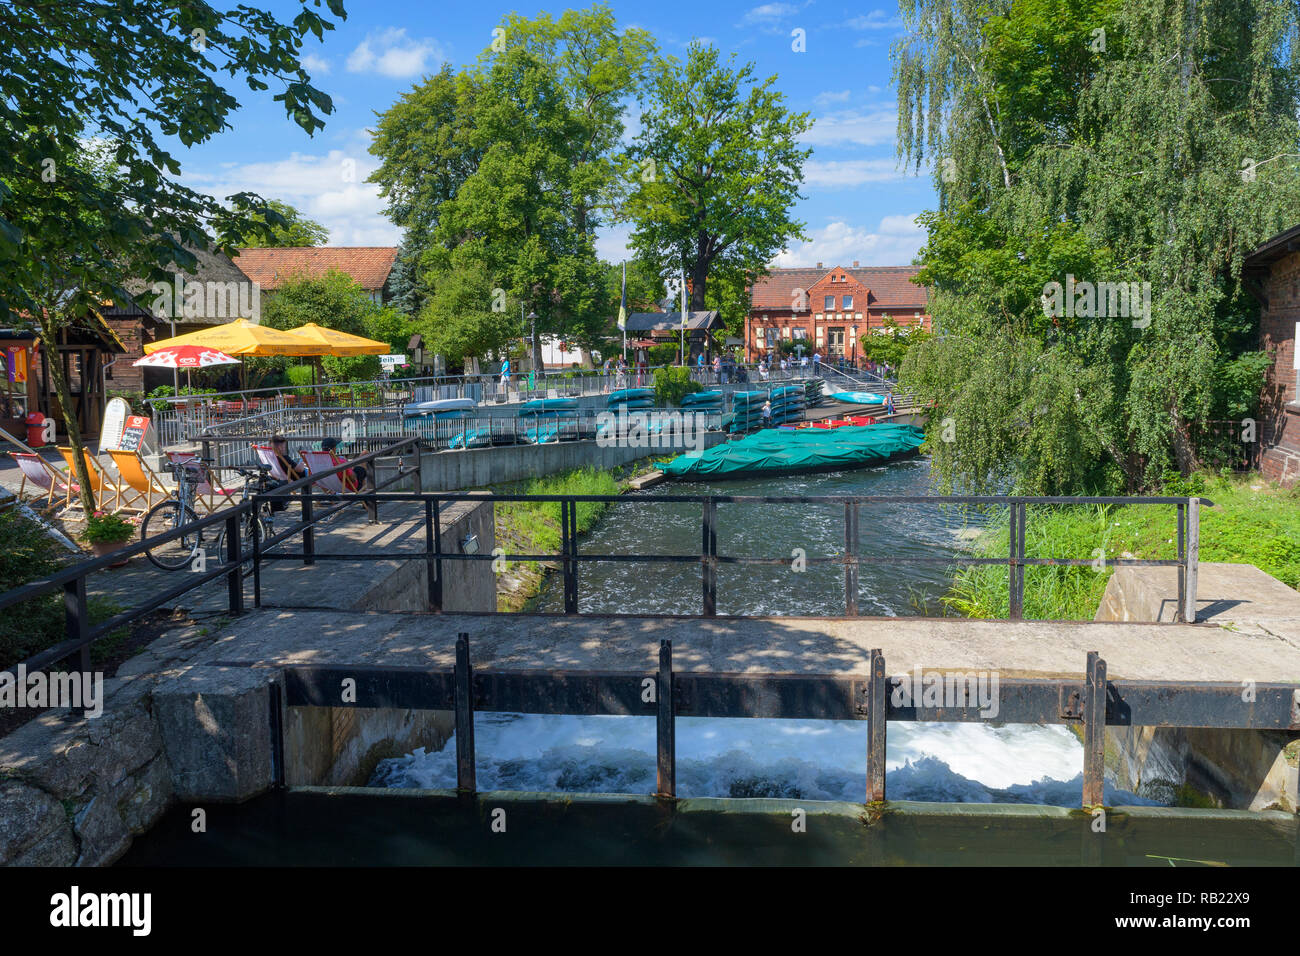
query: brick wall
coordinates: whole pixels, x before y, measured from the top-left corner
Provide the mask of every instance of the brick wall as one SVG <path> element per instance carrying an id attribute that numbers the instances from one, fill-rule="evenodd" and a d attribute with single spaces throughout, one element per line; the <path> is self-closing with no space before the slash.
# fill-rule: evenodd
<path id="1" fill-rule="evenodd" d="M 126 353 L 118 356 L 116 363 L 107 370 L 107 387 L 110 392 L 132 391 L 139 392 L 144 390 L 143 376 L 144 368 L 134 367 L 132 363 L 144 355 L 143 347 L 146 342 L 153 342 L 156 336 L 151 325 L 147 328 L 145 322 L 137 316 L 127 318 L 106 318 L 109 325 L 127 349 Z"/>

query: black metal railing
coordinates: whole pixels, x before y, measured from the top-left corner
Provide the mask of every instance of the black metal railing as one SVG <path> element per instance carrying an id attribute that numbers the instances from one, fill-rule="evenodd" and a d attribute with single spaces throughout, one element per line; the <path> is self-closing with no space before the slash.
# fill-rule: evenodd
<path id="1" fill-rule="evenodd" d="M 562 577 L 564 614 L 579 614 L 581 564 L 599 562 L 698 564 L 701 570 L 701 616 L 717 617 L 717 573 L 720 566 L 838 565 L 843 567 L 845 616 L 858 616 L 859 571 L 862 566 L 912 564 L 953 566 L 1004 565 L 1008 568 L 1009 620 L 1023 619 L 1025 568 L 1038 566 L 1097 567 L 1098 558 L 1039 558 L 1026 555 L 1025 532 L 1030 506 L 1095 505 L 1173 505 L 1177 513 L 1177 558 L 1169 559 L 1104 558 L 1108 566 L 1174 567 L 1178 569 L 1178 621 L 1194 623 L 1199 553 L 1199 507 L 1209 499 L 1186 497 L 885 496 L 781 496 L 659 495 L 654 496 L 481 494 L 455 492 L 397 493 L 382 495 L 382 500 L 424 503 L 425 550 L 404 553 L 426 561 L 430 609 L 443 610 L 444 561 L 474 561 L 541 562 L 556 565 Z M 930 556 L 900 554 L 870 555 L 858 553 L 861 509 L 899 504 L 954 505 L 980 508 L 1008 507 L 1008 557 Z M 844 512 L 844 553 L 835 556 L 771 557 L 720 554 L 718 550 L 718 510 L 720 504 L 841 506 Z M 697 504 L 701 506 L 699 552 L 666 554 L 605 554 L 580 552 L 577 509 L 583 503 L 610 505 Z M 558 503 L 561 538 L 559 551 L 549 553 L 467 553 L 442 547 L 441 505 L 464 501 L 503 503 Z M 302 552 L 258 553 L 255 560 L 302 560 L 308 564 L 316 557 L 305 532 Z M 334 561 L 392 560 L 391 553 L 358 552 L 329 554 Z M 310 520 L 312 495 L 304 492 L 303 529 Z M 277 544 L 292 535 L 287 531 L 274 539 Z M 335 511 L 353 502 L 336 505 Z"/>
<path id="2" fill-rule="evenodd" d="M 254 606 L 262 606 L 262 566 L 269 561 L 295 560 L 304 563 L 421 560 L 425 563 L 429 610 L 444 610 L 444 561 L 532 561 L 556 565 L 562 577 L 564 615 L 579 614 L 582 564 L 598 562 L 699 564 L 702 617 L 717 617 L 717 574 L 721 566 L 837 565 L 842 567 L 846 617 L 859 616 L 858 587 L 861 566 L 912 564 L 955 566 L 1006 565 L 1008 578 L 1010 621 L 1023 619 L 1025 568 L 1039 566 L 1097 566 L 1097 558 L 1042 558 L 1026 556 L 1025 535 L 1029 507 L 1073 505 L 1172 505 L 1177 511 L 1177 557 L 1173 559 L 1107 558 L 1111 566 L 1177 567 L 1178 571 L 1178 621 L 1195 622 L 1199 544 L 1199 507 L 1212 501 L 1191 497 L 860 496 L 592 495 L 490 495 L 460 492 L 383 491 L 402 481 L 420 482 L 418 451 L 415 468 L 404 468 L 402 452 L 418 449 L 417 438 L 407 438 L 333 468 L 254 496 L 247 502 L 0 595 L 0 614 L 61 588 L 65 596 L 67 639 L 23 662 L 31 672 L 78 654 L 83 670 L 89 667 L 89 648 L 96 640 L 191 591 L 223 576 L 227 579 L 229 613 L 244 611 L 243 566 L 251 562 Z M 1008 557 L 994 557 L 860 554 L 857 541 L 862 508 L 900 504 L 1009 508 Z M 86 608 L 86 578 L 121 559 L 225 521 L 227 550 L 218 566 L 186 574 L 185 582 L 146 598 L 142 604 L 91 627 Z M 832 505 L 844 509 L 844 550 L 835 556 L 769 557 L 718 553 L 719 504 Z M 579 547 L 578 506 L 584 503 L 607 505 L 695 504 L 700 507 L 700 550 L 690 554 L 607 554 L 582 552 Z M 458 541 L 452 550 L 444 546 L 442 506 L 457 502 L 559 504 L 561 540 L 557 553 L 467 552 Z M 316 526 L 347 508 L 365 506 L 375 518 L 380 503 L 421 503 L 425 545 L 420 550 L 317 553 Z M 251 552 L 243 552 L 238 527 L 247 510 L 292 498 L 302 504 L 300 520 L 262 541 L 255 521 Z M 323 479 L 382 457 L 397 458 L 395 473 L 375 484 L 374 490 L 341 494 L 321 492 L 315 486 Z M 302 541 L 299 551 L 280 550 L 295 537 Z"/>
<path id="3" fill-rule="evenodd" d="M 77 669 L 85 672 L 91 669 L 91 649 L 96 641 L 195 590 L 223 577 L 227 580 L 228 608 L 232 615 L 244 612 L 243 567 L 252 560 L 255 574 L 260 565 L 257 553 L 299 532 L 307 543 L 311 541 L 311 526 L 356 503 L 376 508 L 381 489 L 419 476 L 418 465 L 410 470 L 403 466 L 402 452 L 416 447 L 417 439 L 409 438 L 266 493 L 161 534 L 128 545 L 109 554 L 73 565 L 48 577 L 0 594 L 0 614 L 21 614 L 24 604 L 54 593 L 63 593 L 65 614 L 65 639 L 19 663 L 30 673 L 46 669 L 59 662 L 75 658 Z M 202 537 L 206 529 L 214 529 L 224 524 L 226 552 L 215 565 L 205 561 L 201 569 L 181 572 L 181 583 L 144 597 L 143 602 L 92 626 L 88 609 L 86 578 L 165 543 L 189 536 Z M 269 499 L 286 499 L 328 477 L 380 458 L 397 457 L 395 474 L 376 484 L 374 492 L 335 494 L 310 493 L 303 498 L 304 519 L 291 530 L 259 542 L 255 522 L 252 554 L 244 553 L 240 530 L 243 519 Z M 312 501 L 328 498 L 336 505 L 313 515 Z"/>

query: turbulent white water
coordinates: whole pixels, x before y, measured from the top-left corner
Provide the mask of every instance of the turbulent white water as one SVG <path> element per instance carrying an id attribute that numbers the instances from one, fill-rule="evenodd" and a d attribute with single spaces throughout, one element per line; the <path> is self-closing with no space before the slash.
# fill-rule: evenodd
<path id="1" fill-rule="evenodd" d="M 889 728 L 886 787 L 890 798 L 948 802 L 1011 802 L 1077 806 L 1081 796 L 1082 748 L 1077 738 L 1064 727 L 1013 726 L 999 727 L 971 723 L 914 724 L 892 721 Z M 679 797 L 780 797 L 861 802 L 865 791 L 866 722 L 860 721 L 681 718 L 677 720 L 677 788 Z M 478 788 L 530 791 L 652 793 L 655 788 L 655 719 L 595 716 L 546 716 L 481 713 L 474 719 Z M 456 781 L 454 740 L 437 753 L 424 751 L 381 762 L 371 782 L 375 787 L 454 788 Z M 1107 786 L 1105 799 L 1111 805 L 1151 802 Z"/>
<path id="2" fill-rule="evenodd" d="M 1019 802 L 1077 806 L 1081 798 L 1082 746 L 1070 730 L 1057 726 L 910 723 L 899 721 L 889 723 L 886 785 L 890 798 L 950 802 Z M 678 793 L 682 796 L 775 796 L 862 801 L 865 791 L 865 721 L 680 718 L 677 723 Z M 651 793 L 655 785 L 653 718 L 551 717 L 480 713 L 475 720 L 480 789 Z M 801 546 L 811 555 L 833 554 L 844 543 L 841 507 L 727 504 L 719 507 L 719 553 L 768 557 L 782 547 Z M 862 509 L 858 553 L 930 558 L 956 555 L 985 523 L 985 515 L 923 503 L 887 504 Z M 685 564 L 630 566 L 614 564 L 584 566 L 579 608 L 586 613 L 699 613 L 699 568 Z M 819 565 L 794 578 L 783 568 L 724 568 L 719 574 L 719 612 L 758 615 L 840 613 L 843 608 L 843 577 L 833 565 Z M 589 553 L 677 553 L 699 543 L 699 506 L 638 504 L 632 493 L 583 537 Z M 926 495 L 929 489 L 929 462 L 919 459 L 861 471 L 689 486 L 691 492 L 731 495 Z M 942 564 L 899 564 L 863 567 L 858 598 L 863 613 L 881 615 L 939 613 L 934 599 L 948 588 L 949 572 Z M 440 752 L 415 754 L 381 763 L 372 782 L 376 786 L 446 788 L 455 786 L 454 745 Z M 538 610 L 559 611 L 564 606 L 557 581 L 538 600 Z M 1111 804 L 1149 802 L 1107 788 L 1106 798 Z"/>

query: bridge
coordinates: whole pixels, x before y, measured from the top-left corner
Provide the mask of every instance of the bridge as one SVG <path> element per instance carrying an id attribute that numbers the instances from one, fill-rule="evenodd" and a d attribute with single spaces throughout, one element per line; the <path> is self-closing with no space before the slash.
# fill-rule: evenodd
<path id="1" fill-rule="evenodd" d="M 10 859 L 62 859 L 77 845 L 80 863 L 111 861 L 174 802 L 239 801 L 279 788 L 360 784 L 381 757 L 455 741 L 460 797 L 476 794 L 473 723 L 475 711 L 644 716 L 656 719 L 657 796 L 676 800 L 676 723 L 682 717 L 864 720 L 867 731 L 864 806 L 887 806 L 884 766 L 890 723 L 911 721 L 1059 724 L 1075 728 L 1083 742 L 1081 808 L 1100 807 L 1108 763 L 1141 761 L 1139 730 L 1252 734 L 1266 769 L 1240 772 L 1227 791 L 1249 807 L 1267 790 L 1269 805 L 1294 811 L 1294 743 L 1300 730 L 1300 596 L 1256 571 L 1198 561 L 1199 499 L 1166 497 L 1141 499 L 908 498 L 909 503 L 998 505 L 1010 513 L 1007 558 L 908 559 L 1006 566 L 1011 620 L 861 617 L 856 598 L 860 568 L 901 560 L 857 553 L 855 528 L 863 512 L 896 499 L 868 496 L 817 499 L 702 495 L 639 496 L 637 504 L 696 505 L 700 515 L 698 544 L 672 554 L 600 554 L 584 551 L 575 528 L 579 504 L 620 500 L 602 496 L 544 496 L 561 510 L 562 545 L 556 554 L 494 554 L 494 505 L 528 497 L 423 492 L 399 445 L 364 457 L 381 473 L 380 491 L 328 497 L 308 478 L 273 493 L 298 505 L 290 525 L 241 552 L 238 535 L 209 568 L 139 587 L 135 605 L 97 626 L 89 624 L 85 599 L 116 556 L 81 564 L 0 597 L 0 613 L 21 613 L 23 604 L 51 592 L 65 595 L 67 640 L 23 663 L 30 672 L 67 661 L 87 672 L 93 643 L 157 608 L 186 602 L 222 612 L 204 627 L 165 636 L 118 670 L 101 722 L 65 713 L 40 716 L 0 743 L 11 805 L 50 806 L 39 839 Z M 1088 502 L 1141 504 L 1178 511 L 1177 557 L 1167 560 L 1118 559 L 1108 621 L 1048 622 L 1023 620 L 1024 569 L 1038 565 L 1089 565 L 1092 559 L 1036 559 L 1025 554 L 1024 531 L 1036 508 Z M 820 617 L 740 617 L 717 613 L 717 570 L 727 565 L 790 565 L 790 555 L 728 555 L 717 550 L 718 506 L 811 502 L 843 508 L 843 550 L 806 560 L 840 568 L 845 603 Z M 685 615 L 582 614 L 583 568 L 594 562 L 694 564 L 700 569 L 699 612 Z M 497 614 L 493 561 L 545 560 L 564 584 L 564 614 Z M 908 694 L 910 675 L 962 692 L 957 699 Z M 53 813 L 63 800 L 100 808 L 91 823 Z M 232 526 L 255 501 L 200 520 L 201 527 Z M 383 528 L 357 533 L 347 519 L 376 506 Z M 1139 581 L 1163 581 L 1154 611 L 1141 611 Z M 991 675 L 997 680 L 994 716 L 975 685 Z M 88 753 L 115 773 L 78 770 Z"/>

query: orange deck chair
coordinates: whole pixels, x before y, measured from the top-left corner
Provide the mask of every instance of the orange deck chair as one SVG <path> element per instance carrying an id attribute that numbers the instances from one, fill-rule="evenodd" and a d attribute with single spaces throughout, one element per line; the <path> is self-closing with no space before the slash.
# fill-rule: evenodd
<path id="1" fill-rule="evenodd" d="M 129 450 L 111 449 L 107 451 L 118 473 L 116 492 L 118 502 L 124 502 L 129 494 L 131 505 L 135 505 L 143 499 L 143 510 L 148 511 L 156 503 L 167 499 L 171 495 L 159 477 L 140 456 L 137 451 Z"/>
<path id="2" fill-rule="evenodd" d="M 97 461 L 84 447 L 82 452 L 90 482 L 92 496 L 98 509 L 107 511 L 128 510 L 142 510 L 135 508 L 120 509 L 114 482 L 109 481 Z M 68 474 L 74 477 L 76 473 L 72 448 L 59 445 L 58 450 L 68 466 Z M 70 507 L 80 507 L 75 497 L 73 497 Z"/>

